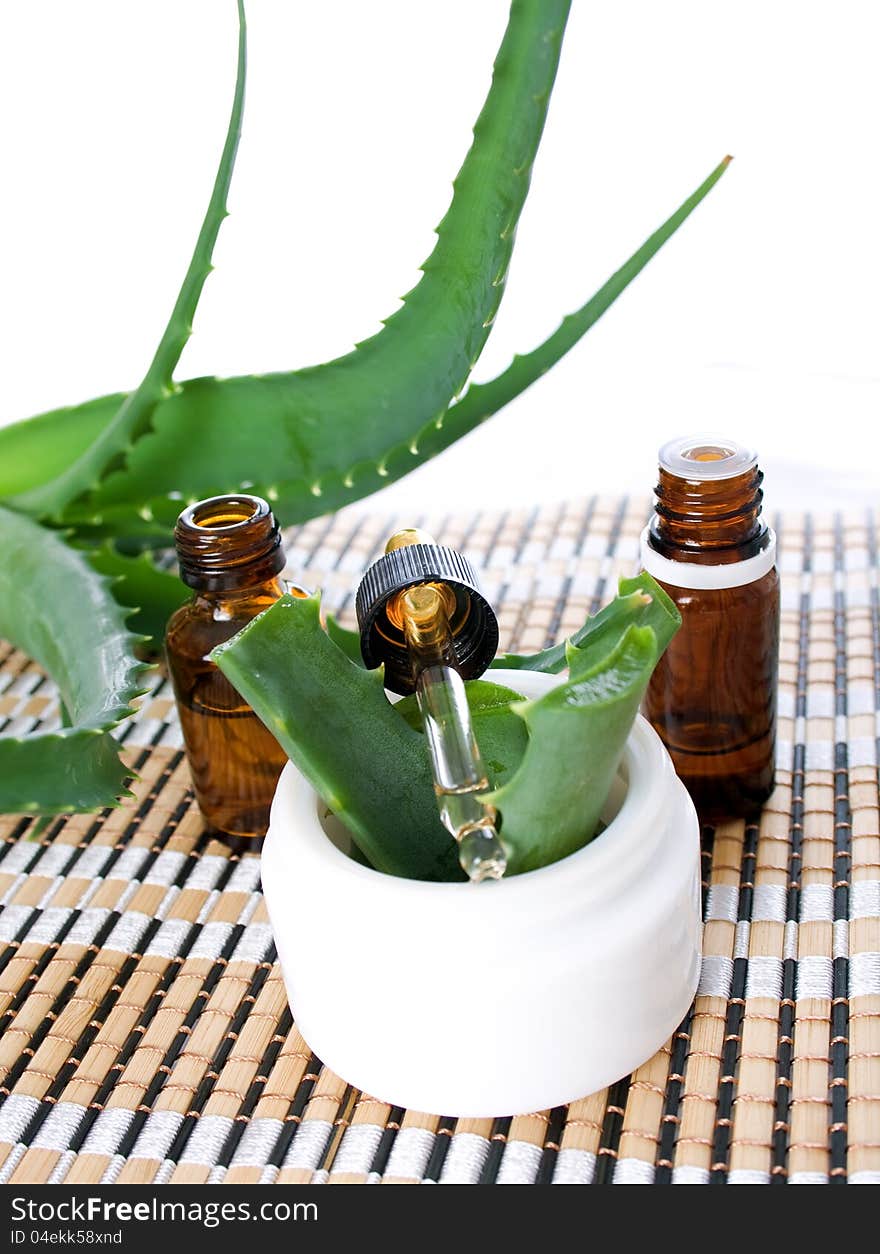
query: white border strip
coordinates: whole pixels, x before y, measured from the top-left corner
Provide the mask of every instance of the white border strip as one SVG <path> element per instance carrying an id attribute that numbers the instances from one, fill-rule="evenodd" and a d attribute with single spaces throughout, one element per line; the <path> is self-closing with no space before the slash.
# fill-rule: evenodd
<path id="1" fill-rule="evenodd" d="M 641 567 L 659 581 L 673 586 L 692 589 L 715 590 L 744 586 L 756 581 L 772 570 L 776 562 L 776 536 L 772 528 L 768 529 L 766 546 L 758 555 L 735 563 L 704 565 L 674 561 L 660 555 L 649 544 L 649 528 L 645 527 L 640 538 L 640 553 Z"/>

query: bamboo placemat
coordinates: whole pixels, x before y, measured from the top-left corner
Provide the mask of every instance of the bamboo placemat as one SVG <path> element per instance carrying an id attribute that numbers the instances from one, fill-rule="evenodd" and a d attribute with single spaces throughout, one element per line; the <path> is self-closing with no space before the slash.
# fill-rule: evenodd
<path id="1" fill-rule="evenodd" d="M 697 999 L 679 1029 L 652 1060 L 610 1088 L 563 1107 L 525 1117 L 467 1120 L 394 1108 L 354 1090 L 315 1059 L 290 1018 L 253 856 L 236 857 L 205 834 L 191 796 L 168 684 L 160 678 L 120 737 L 136 779 L 134 800 L 109 813 L 52 821 L 0 816 L 0 995 L 4 1026 L 0 1047 L 0 1182 L 133 1182 L 880 1183 L 880 834 L 878 830 L 878 712 L 880 708 L 880 616 L 877 523 L 868 517 L 787 516 L 773 520 L 780 535 L 783 607 L 777 790 L 757 824 L 732 823 L 704 832 L 705 959 Z M 503 646 L 531 651 L 574 631 L 633 567 L 647 502 L 597 498 L 553 508 L 467 518 L 408 519 L 468 552 L 500 612 Z M 290 574 L 324 590 L 326 603 L 350 622 L 357 577 L 401 520 L 347 511 L 290 533 Z M 0 653 L 0 734 L 50 725 L 59 716 L 53 686 L 27 659 L 7 648 Z"/>

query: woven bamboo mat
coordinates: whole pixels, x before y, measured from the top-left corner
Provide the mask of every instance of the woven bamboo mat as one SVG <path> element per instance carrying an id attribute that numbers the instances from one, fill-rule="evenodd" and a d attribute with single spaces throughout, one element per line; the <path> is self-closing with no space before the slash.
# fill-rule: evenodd
<path id="1" fill-rule="evenodd" d="M 168 684 L 158 677 L 137 718 L 119 730 L 127 760 L 138 775 L 134 800 L 111 812 L 38 824 L 32 818 L 0 817 L 0 997 L 4 1016 L 0 1055 L 0 1182 L 344 1182 L 625 1183 L 880 1182 L 880 835 L 878 831 L 878 731 L 880 648 L 876 525 L 869 518 L 776 518 L 784 579 L 777 791 L 757 824 L 732 823 L 704 833 L 705 960 L 698 996 L 680 1028 L 653 1059 L 609 1089 L 528 1117 L 467 1120 L 393 1108 L 353 1089 L 315 1059 L 290 1018 L 253 856 L 235 857 L 204 833 L 191 796 Z M 617 574 L 632 572 L 647 502 L 598 499 L 555 508 L 470 518 L 410 519 L 470 554 L 500 612 L 503 645 L 531 651 L 572 632 L 612 592 Z M 290 570 L 350 622 L 356 580 L 399 520 L 348 511 L 290 533 Z M 7 649 L 0 656 L 0 731 L 26 731 L 58 719 L 53 687 L 27 659 Z"/>

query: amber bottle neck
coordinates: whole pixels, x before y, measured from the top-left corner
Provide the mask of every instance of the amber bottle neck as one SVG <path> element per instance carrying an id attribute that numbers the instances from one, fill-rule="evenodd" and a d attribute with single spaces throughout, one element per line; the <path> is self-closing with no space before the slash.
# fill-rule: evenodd
<path id="1" fill-rule="evenodd" d="M 761 516 L 763 473 L 754 465 L 741 474 L 726 478 L 698 480 L 679 476 L 661 466 L 656 490 L 655 511 L 649 528 L 650 546 L 670 559 L 710 563 L 721 563 L 745 560 L 758 554 L 765 545 L 768 529 Z"/>
<path id="2" fill-rule="evenodd" d="M 253 591 L 263 584 L 274 584 L 285 563 L 279 527 L 266 501 L 246 494 L 235 494 L 211 498 L 191 505 L 181 513 L 174 530 L 181 580 L 201 595 L 222 594 L 226 596 Z"/>

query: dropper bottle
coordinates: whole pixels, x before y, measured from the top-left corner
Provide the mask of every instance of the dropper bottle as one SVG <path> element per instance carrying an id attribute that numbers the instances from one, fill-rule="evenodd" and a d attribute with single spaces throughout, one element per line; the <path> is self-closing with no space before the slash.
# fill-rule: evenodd
<path id="1" fill-rule="evenodd" d="M 459 862 L 472 883 L 501 878 L 506 871 L 506 854 L 497 833 L 495 809 L 479 799 L 490 788 L 472 725 L 463 679 L 479 676 L 494 656 L 499 636 L 495 614 L 480 593 L 473 569 L 459 553 L 435 544 L 431 537 L 416 529 L 403 529 L 390 538 L 384 556 L 367 571 L 356 596 L 363 656 L 367 667 L 385 664 L 385 684 L 390 690 L 405 694 L 415 692 L 424 728 L 441 821 L 458 844 Z"/>
<path id="2" fill-rule="evenodd" d="M 768 798 L 774 786 L 777 672 L 780 612 L 775 535 L 762 515 L 762 476 L 755 451 L 725 437 L 701 435 L 672 439 L 660 449 L 655 511 L 641 541 L 641 566 L 661 583 L 682 613 L 682 625 L 652 674 L 644 710 L 666 745 L 702 819 L 716 821 L 754 814 Z"/>
<path id="3" fill-rule="evenodd" d="M 306 592 L 282 579 L 285 557 L 279 527 L 265 499 L 241 493 L 214 497 L 188 505 L 178 519 L 174 534 L 182 580 L 192 591 L 192 599 L 173 614 L 167 626 L 165 650 L 195 795 L 206 824 L 234 849 L 258 851 L 267 828 L 272 797 L 287 754 L 210 659 L 211 650 L 235 634 L 287 592 L 304 597 Z"/>

